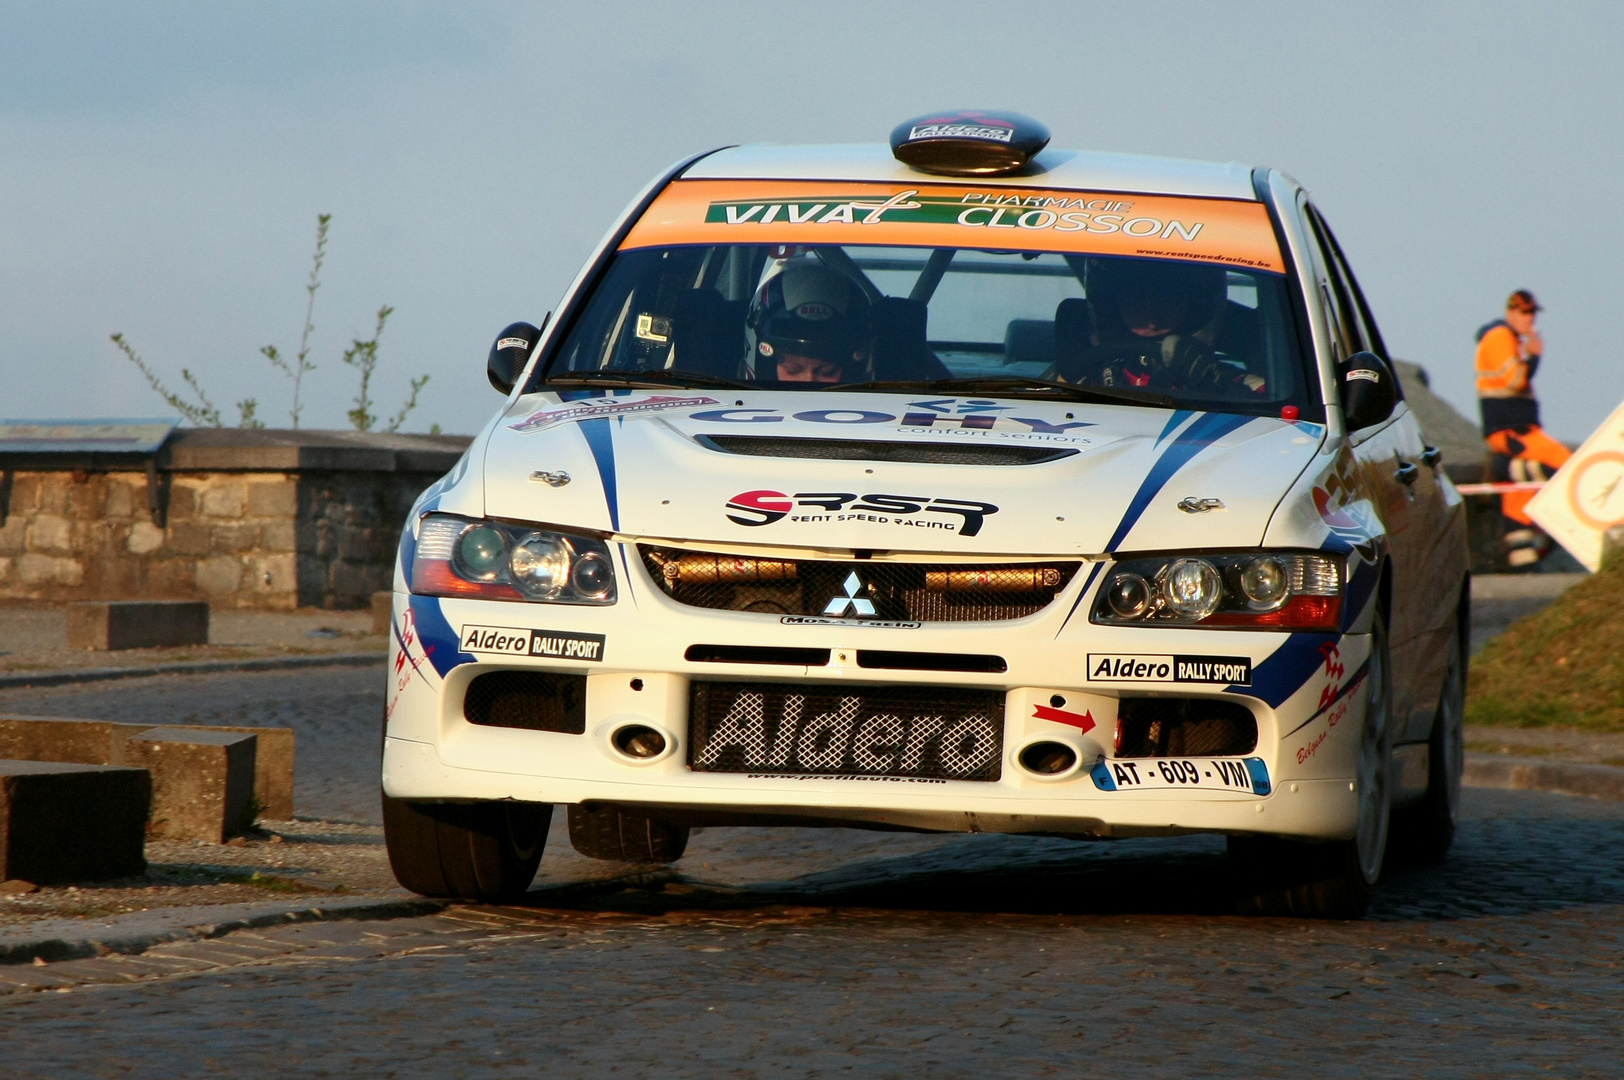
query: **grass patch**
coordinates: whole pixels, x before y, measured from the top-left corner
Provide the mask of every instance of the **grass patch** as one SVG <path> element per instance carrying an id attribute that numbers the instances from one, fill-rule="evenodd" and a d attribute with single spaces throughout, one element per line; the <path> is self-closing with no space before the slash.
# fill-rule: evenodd
<path id="1" fill-rule="evenodd" d="M 1619 559 L 1578 584 L 1546 608 L 1520 620 L 1486 646 L 1472 662 L 1468 686 L 1466 723 L 1504 727 L 1570 727 L 1595 731 L 1624 731 L 1624 559 Z"/>

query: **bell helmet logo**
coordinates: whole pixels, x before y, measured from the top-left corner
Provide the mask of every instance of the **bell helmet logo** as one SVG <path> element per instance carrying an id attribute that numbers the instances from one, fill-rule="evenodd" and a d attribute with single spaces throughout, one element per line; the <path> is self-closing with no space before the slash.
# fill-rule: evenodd
<path id="1" fill-rule="evenodd" d="M 826 616 L 843 616 L 849 611 L 855 617 L 871 617 L 877 614 L 874 603 L 864 596 L 865 589 L 857 574 L 853 572 L 848 575 L 843 584 L 844 594 L 831 598 L 822 613 Z"/>
<path id="2" fill-rule="evenodd" d="M 745 526 L 763 526 L 781 520 L 793 509 L 794 502 L 783 493 L 772 490 L 753 490 L 736 495 L 726 505 L 729 511 L 736 511 L 727 515 L 734 523 Z"/>
<path id="3" fill-rule="evenodd" d="M 836 312 L 830 305 L 819 302 L 807 302 L 798 306 L 795 310 L 795 314 L 800 318 L 815 321 L 825 321 L 833 318 Z"/>

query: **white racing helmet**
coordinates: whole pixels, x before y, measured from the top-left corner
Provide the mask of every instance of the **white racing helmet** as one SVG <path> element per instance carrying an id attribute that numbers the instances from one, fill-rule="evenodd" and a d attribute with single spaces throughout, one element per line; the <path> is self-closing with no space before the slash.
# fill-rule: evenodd
<path id="1" fill-rule="evenodd" d="M 755 336 L 756 366 L 773 364 L 782 351 L 826 361 L 845 367 L 865 357 L 869 334 L 869 306 L 867 298 L 853 281 L 810 258 L 797 258 L 787 263 L 784 268 L 761 285 L 752 301 L 747 323 Z"/>

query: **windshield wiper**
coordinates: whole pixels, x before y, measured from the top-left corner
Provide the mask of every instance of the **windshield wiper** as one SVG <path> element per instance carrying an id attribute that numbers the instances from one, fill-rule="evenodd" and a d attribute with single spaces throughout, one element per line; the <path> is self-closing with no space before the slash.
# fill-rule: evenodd
<path id="1" fill-rule="evenodd" d="M 1177 403 L 1167 395 L 1134 390 L 1088 386 L 1017 376 L 981 376 L 928 381 L 874 381 L 823 386 L 818 389 L 833 391 L 904 391 L 916 393 L 984 393 L 1012 397 L 1057 398 L 1065 400 L 1171 408 Z"/>
<path id="2" fill-rule="evenodd" d="M 554 386 L 614 386 L 630 388 L 659 388 L 675 386 L 752 389 L 757 387 L 745 381 L 675 369 L 656 369 L 647 371 L 628 371 L 602 370 L 570 372 L 544 378 L 542 388 Z"/>

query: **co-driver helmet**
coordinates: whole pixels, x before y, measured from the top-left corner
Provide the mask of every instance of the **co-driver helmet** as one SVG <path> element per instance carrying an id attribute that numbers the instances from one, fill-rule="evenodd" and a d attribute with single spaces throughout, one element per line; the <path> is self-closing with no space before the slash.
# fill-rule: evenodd
<path id="1" fill-rule="evenodd" d="M 1208 332 L 1218 317 L 1227 289 L 1224 267 L 1192 262 L 1178 262 L 1140 258 L 1091 258 L 1085 282 L 1097 324 L 1108 337 L 1123 331 L 1123 316 L 1129 309 L 1146 305 L 1179 313 L 1172 331 L 1181 334 Z"/>

